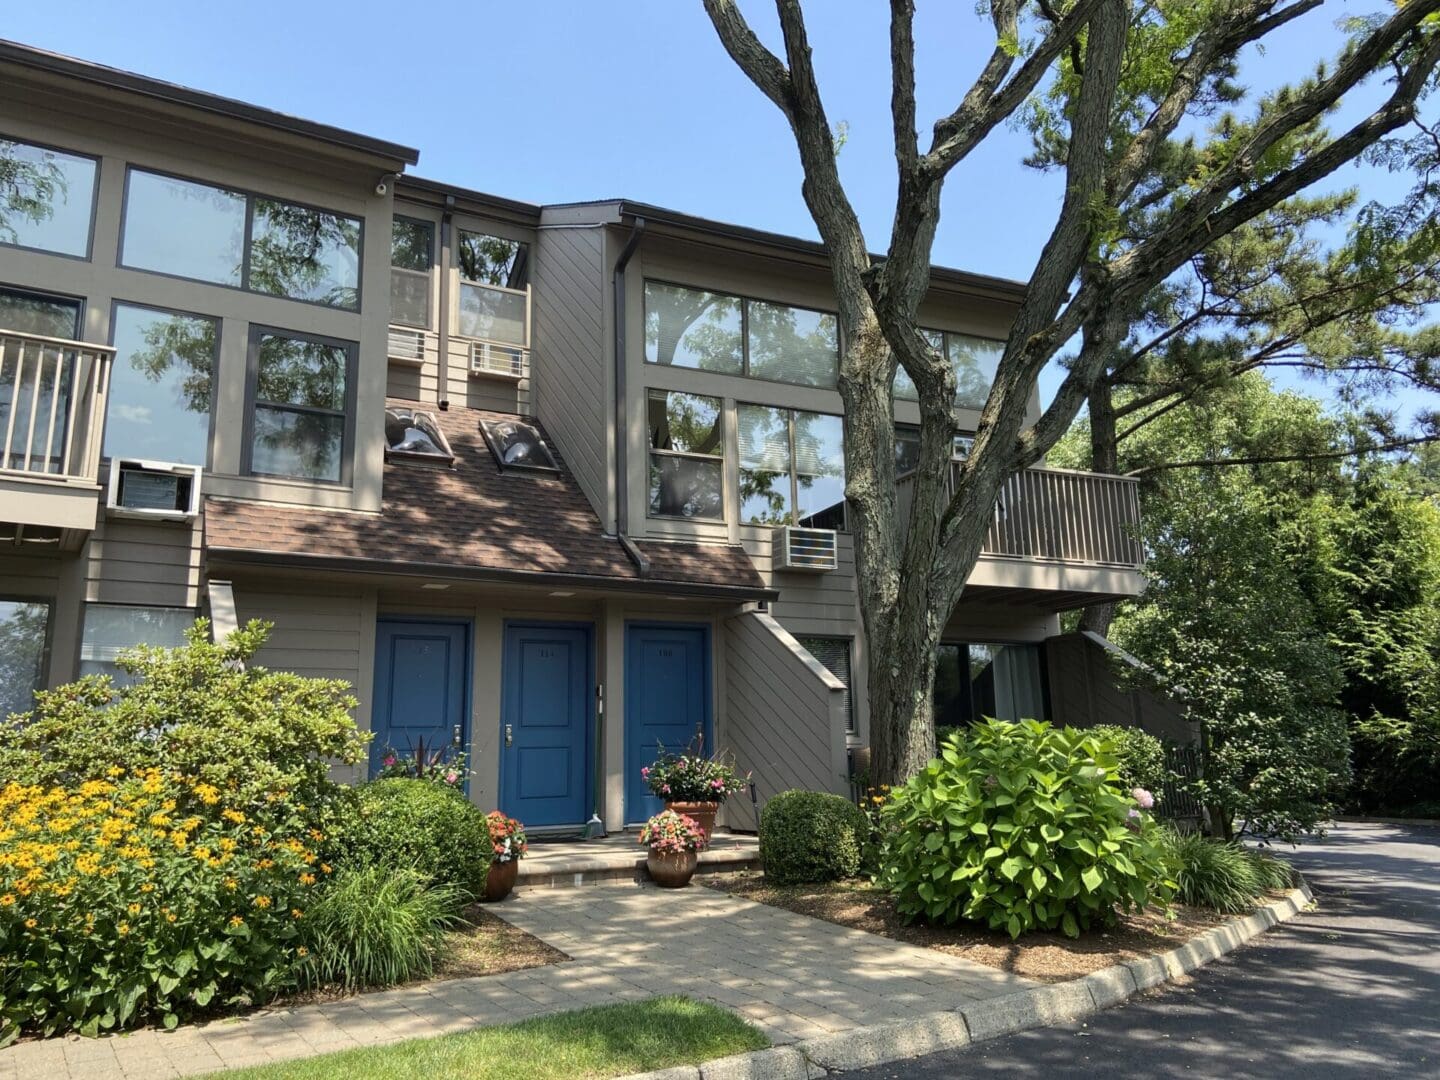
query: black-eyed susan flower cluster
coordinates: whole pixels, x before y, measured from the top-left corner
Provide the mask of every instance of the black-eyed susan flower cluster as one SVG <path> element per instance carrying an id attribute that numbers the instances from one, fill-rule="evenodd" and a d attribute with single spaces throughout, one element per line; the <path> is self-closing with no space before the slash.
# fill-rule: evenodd
<path id="1" fill-rule="evenodd" d="M 300 943 L 302 921 L 312 893 L 331 871 L 319 852 L 326 835 L 317 828 L 276 823 L 304 820 L 302 811 L 286 812 L 287 793 L 276 791 L 268 812 L 256 819 L 217 785 L 154 769 L 126 770 L 114 766 L 107 777 L 65 787 L 9 783 L 0 788 L 0 1046 L 24 1030 L 93 1032 L 151 1020 L 170 1025 L 213 1004 L 263 1000 L 295 984 L 306 953 Z"/>

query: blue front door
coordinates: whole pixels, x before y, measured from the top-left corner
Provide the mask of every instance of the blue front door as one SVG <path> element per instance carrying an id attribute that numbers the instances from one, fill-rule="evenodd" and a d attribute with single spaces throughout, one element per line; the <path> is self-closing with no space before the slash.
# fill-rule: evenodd
<path id="1" fill-rule="evenodd" d="M 627 626 L 625 705 L 625 767 L 626 821 L 630 824 L 642 822 L 663 808 L 662 800 L 650 794 L 639 771 L 655 759 L 660 744 L 672 753 L 681 753 L 697 743 L 697 735 L 702 735 L 705 754 L 713 752 L 710 718 L 710 652 L 708 627 L 633 622 Z"/>
<path id="2" fill-rule="evenodd" d="M 594 685 L 590 628 L 572 624 L 518 623 L 507 625 L 502 680 L 501 809 L 531 827 L 583 825 L 591 816 L 591 705 Z"/>
<path id="3" fill-rule="evenodd" d="M 376 655 L 372 724 L 375 735 L 370 748 L 370 768 L 373 776 L 389 749 L 402 757 L 412 757 L 423 750 L 427 757 L 465 746 L 467 734 L 469 651 L 469 627 L 465 623 L 382 619 L 377 622 Z"/>

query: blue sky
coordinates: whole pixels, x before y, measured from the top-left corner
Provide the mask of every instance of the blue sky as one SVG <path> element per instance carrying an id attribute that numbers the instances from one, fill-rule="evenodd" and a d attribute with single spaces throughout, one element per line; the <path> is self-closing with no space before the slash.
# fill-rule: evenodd
<path id="1" fill-rule="evenodd" d="M 622 196 L 776 231 L 813 237 L 814 228 L 800 195 L 800 172 L 790 134 L 778 112 L 740 74 L 719 45 L 698 0 L 562 0 L 378 3 L 256 0 L 243 6 L 135 0 L 122 4 L 50 0 L 43 4 L 10 5 L 0 35 L 415 146 L 422 151 L 418 174 L 528 201 L 553 202 Z M 850 126 L 840 167 L 873 249 L 883 249 L 892 213 L 894 186 L 888 107 L 886 8 L 879 0 L 813 0 L 809 5 L 813 48 L 831 120 Z M 1024 278 L 1032 268 L 1058 204 L 1058 181 L 1021 165 L 1029 141 L 1018 131 L 1001 129 L 952 175 L 947 187 L 934 261 L 985 273 Z M 955 105 L 989 50 L 988 30 L 970 3 L 919 0 L 918 96 L 922 130 Z M 1339 45 L 1336 19 L 1382 8 L 1332 1 L 1294 23 L 1264 57 L 1247 57 L 1241 80 L 1261 88 L 1299 77 Z M 1395 179 L 1368 168 L 1350 167 L 1329 186 L 1361 184 L 1366 198 L 1391 199 L 1403 189 Z M 752 0 L 744 7 L 763 34 L 773 36 L 773 4 Z M 1336 126 L 1360 115 L 1363 100 L 1333 119 Z"/>

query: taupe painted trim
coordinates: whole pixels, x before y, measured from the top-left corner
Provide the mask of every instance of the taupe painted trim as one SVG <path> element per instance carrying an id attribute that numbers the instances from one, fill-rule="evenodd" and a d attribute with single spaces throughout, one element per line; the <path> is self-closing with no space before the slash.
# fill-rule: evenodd
<path id="1" fill-rule="evenodd" d="M 0 39 L 0 60 L 28 68 L 81 80 L 92 85 L 128 91 L 156 100 L 198 109 L 216 115 L 249 122 L 350 150 L 415 164 L 419 159 L 419 150 L 297 117 L 229 98 L 6 40 Z"/>
<path id="2" fill-rule="evenodd" d="M 565 585 L 619 591 L 662 592 L 666 595 L 718 599 L 736 603 L 752 600 L 778 600 L 780 593 L 776 589 L 729 585 L 712 585 L 651 578 L 631 580 L 593 575 L 499 569 L 448 564 L 405 562 L 342 556 L 330 556 L 212 546 L 207 548 L 207 556 L 216 563 L 333 571 L 337 572 L 528 585 L 549 588 Z"/>

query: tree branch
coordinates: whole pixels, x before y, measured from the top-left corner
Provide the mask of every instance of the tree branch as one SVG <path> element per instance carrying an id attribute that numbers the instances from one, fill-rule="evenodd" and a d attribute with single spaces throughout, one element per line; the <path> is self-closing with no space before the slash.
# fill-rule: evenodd
<path id="1" fill-rule="evenodd" d="M 1214 459 L 1198 459 L 1175 462 L 1160 463 L 1132 471 L 1127 476 L 1137 477 L 1149 475 L 1156 472 L 1185 468 L 1227 467 L 1305 461 L 1335 460 L 1375 453 L 1383 453 L 1418 445 L 1440 441 L 1440 435 L 1423 435 L 1372 446 L 1324 453 L 1234 457 Z"/>

